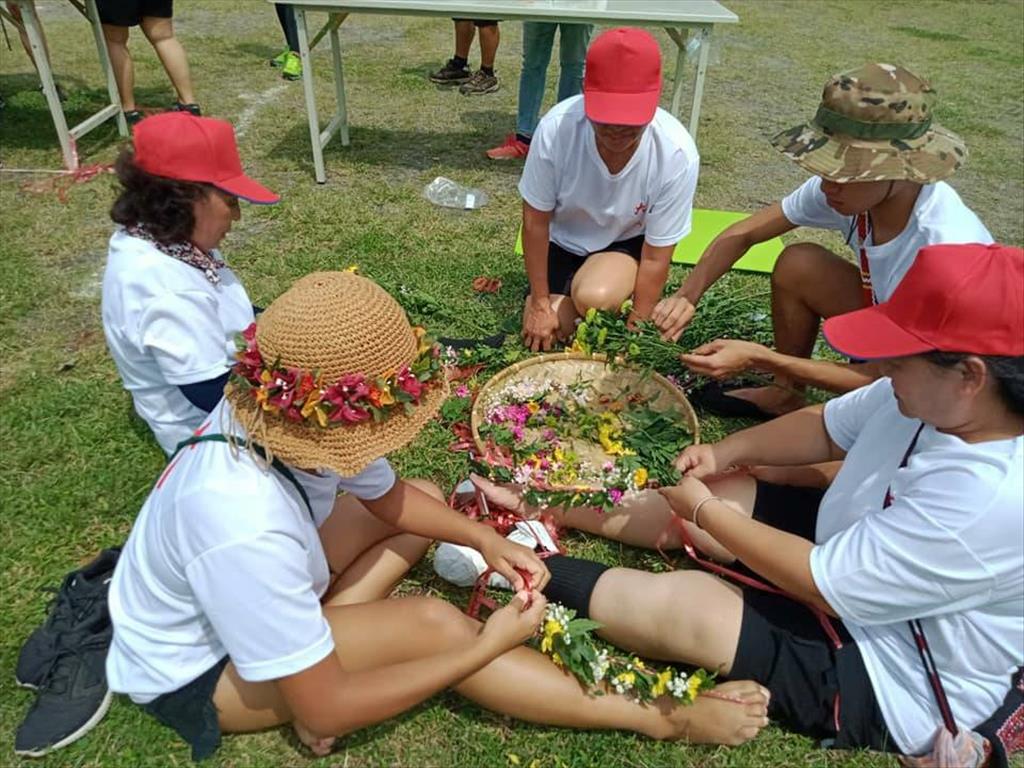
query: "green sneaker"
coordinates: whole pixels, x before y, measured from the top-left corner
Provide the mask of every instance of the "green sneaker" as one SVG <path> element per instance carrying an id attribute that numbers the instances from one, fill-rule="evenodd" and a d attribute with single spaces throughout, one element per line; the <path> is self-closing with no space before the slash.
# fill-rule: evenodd
<path id="1" fill-rule="evenodd" d="M 282 70 L 282 78 L 289 80 L 297 80 L 302 78 L 302 67 L 301 58 L 299 54 L 289 51 L 286 56 Z"/>
<path id="2" fill-rule="evenodd" d="M 290 52 L 289 48 L 285 48 L 281 53 L 269 60 L 269 64 L 273 67 L 279 68 L 284 67 L 285 63 Z"/>

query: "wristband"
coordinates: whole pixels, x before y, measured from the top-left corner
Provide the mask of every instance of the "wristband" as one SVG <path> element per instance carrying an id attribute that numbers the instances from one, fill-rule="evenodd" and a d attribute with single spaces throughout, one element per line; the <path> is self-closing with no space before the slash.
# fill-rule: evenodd
<path id="1" fill-rule="evenodd" d="M 695 504 L 692 510 L 692 521 L 695 526 L 703 531 L 698 521 L 699 512 L 705 504 L 711 501 L 722 501 L 721 497 L 710 495 L 700 500 L 697 504 Z"/>

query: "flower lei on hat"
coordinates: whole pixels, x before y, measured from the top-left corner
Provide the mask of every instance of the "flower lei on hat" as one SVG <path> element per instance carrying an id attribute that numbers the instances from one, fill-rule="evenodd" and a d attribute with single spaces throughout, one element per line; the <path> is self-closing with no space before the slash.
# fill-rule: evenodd
<path id="1" fill-rule="evenodd" d="M 307 423 L 324 429 L 370 422 L 381 423 L 397 413 L 408 415 L 420 404 L 426 392 L 437 383 L 443 371 L 440 349 L 421 327 L 413 328 L 418 342 L 417 356 L 411 363 L 387 377 L 369 376 L 363 373 L 347 373 L 334 382 L 325 382 L 319 370 L 308 371 L 281 365 L 279 360 L 268 366 L 259 350 L 256 338 L 256 322 L 236 336 L 236 362 L 231 371 L 231 381 L 250 397 L 266 412 L 279 414 L 289 421 Z"/>

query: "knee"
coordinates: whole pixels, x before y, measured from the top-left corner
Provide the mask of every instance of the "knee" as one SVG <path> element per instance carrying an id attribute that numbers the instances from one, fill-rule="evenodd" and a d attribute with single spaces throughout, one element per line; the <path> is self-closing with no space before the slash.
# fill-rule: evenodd
<path id="1" fill-rule="evenodd" d="M 174 37 L 173 27 L 169 19 L 144 19 L 141 25 L 143 32 L 150 43 L 154 45 L 173 39 Z"/>
<path id="2" fill-rule="evenodd" d="M 439 598 L 425 597 L 417 600 L 416 612 L 418 624 L 426 636 L 433 638 L 447 648 L 466 644 L 475 635 L 477 630 L 474 622 L 453 605 Z"/>
<path id="3" fill-rule="evenodd" d="M 404 481 L 405 482 L 432 497 L 440 501 L 445 502 L 445 496 L 441 489 L 433 482 L 422 478 L 412 478 Z"/>
<path id="4" fill-rule="evenodd" d="M 571 296 L 575 309 L 579 315 L 584 315 L 590 307 L 599 310 L 617 310 L 628 294 L 628 290 L 623 296 L 623 289 L 595 280 L 583 280 L 572 283 Z"/>
<path id="5" fill-rule="evenodd" d="M 799 292 L 808 281 L 813 279 L 821 260 L 821 247 L 812 243 L 798 243 L 785 247 L 781 253 L 771 274 L 771 285 L 773 289 L 794 292 Z"/>

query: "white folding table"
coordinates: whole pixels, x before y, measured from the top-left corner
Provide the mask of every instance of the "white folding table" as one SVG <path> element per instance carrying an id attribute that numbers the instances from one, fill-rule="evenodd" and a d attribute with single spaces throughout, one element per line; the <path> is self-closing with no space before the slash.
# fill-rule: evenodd
<path id="1" fill-rule="evenodd" d="M 715 24 L 738 22 L 738 16 L 713 0 L 275 0 L 294 7 L 303 71 L 304 90 L 316 178 L 322 184 L 326 179 L 322 150 L 337 131 L 344 146 L 349 144 L 348 120 L 341 48 L 338 29 L 344 20 L 352 13 L 454 17 L 511 21 L 537 21 L 655 26 L 663 27 L 678 48 L 671 106 L 672 113 L 678 116 L 681 104 L 687 40 L 692 30 L 698 41 L 697 67 L 688 130 L 696 138 L 712 31 Z M 336 112 L 322 131 L 314 91 L 312 52 L 325 36 L 330 40 L 336 97 Z M 306 15 L 311 12 L 327 12 L 328 20 L 314 37 L 310 38 Z"/>
<path id="2" fill-rule="evenodd" d="M 69 129 L 54 82 L 50 65 L 43 43 L 41 28 L 35 6 L 35 0 L 8 0 L 20 10 L 22 21 L 18 22 L 0 5 L 0 15 L 17 28 L 23 27 L 28 36 L 46 100 L 50 111 L 61 148 L 65 167 L 69 170 L 76 170 L 79 164 L 75 144 L 76 140 L 107 120 L 115 118 L 120 136 L 128 136 L 127 127 L 120 104 L 119 94 L 110 63 L 95 0 L 69 0 L 91 25 L 101 67 L 105 76 L 110 103 L 78 124 Z"/>

